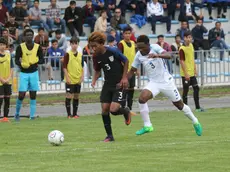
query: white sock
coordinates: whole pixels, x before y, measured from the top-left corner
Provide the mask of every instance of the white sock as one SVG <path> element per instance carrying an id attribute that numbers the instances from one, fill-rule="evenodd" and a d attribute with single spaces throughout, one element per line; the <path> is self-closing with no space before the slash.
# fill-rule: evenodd
<path id="1" fill-rule="evenodd" d="M 152 126 L 152 124 L 149 117 L 149 109 L 147 103 L 143 104 L 140 104 L 139 102 L 139 107 L 141 116 L 143 121 L 144 121 L 144 126 L 148 127 Z"/>
<path id="2" fill-rule="evenodd" d="M 192 122 L 193 124 L 198 123 L 198 120 L 194 115 L 190 108 L 190 107 L 185 104 L 184 105 L 184 106 L 182 110 L 184 112 L 185 116 L 187 116 L 191 121 L 192 119 Z"/>

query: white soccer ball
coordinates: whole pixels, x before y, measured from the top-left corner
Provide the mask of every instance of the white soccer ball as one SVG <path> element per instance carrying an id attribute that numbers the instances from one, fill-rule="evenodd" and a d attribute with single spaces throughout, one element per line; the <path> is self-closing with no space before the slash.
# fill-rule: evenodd
<path id="1" fill-rule="evenodd" d="M 55 130 L 54 130 L 50 132 L 48 136 L 48 140 L 50 144 L 51 142 L 51 144 L 56 146 L 61 145 L 64 141 L 64 135 L 61 131 Z"/>

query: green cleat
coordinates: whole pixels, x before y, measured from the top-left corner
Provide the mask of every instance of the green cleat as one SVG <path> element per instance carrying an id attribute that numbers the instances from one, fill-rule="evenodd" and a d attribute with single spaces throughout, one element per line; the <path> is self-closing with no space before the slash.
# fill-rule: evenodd
<path id="1" fill-rule="evenodd" d="M 205 109 L 201 108 L 200 109 L 196 109 L 196 112 L 205 112 Z"/>
<path id="2" fill-rule="evenodd" d="M 200 136 L 202 135 L 202 127 L 200 123 L 199 122 L 194 124 L 193 125 L 197 135 Z"/>
<path id="3" fill-rule="evenodd" d="M 136 135 L 142 135 L 146 133 L 152 132 L 154 129 L 151 125 L 150 127 L 144 126 L 144 127 L 136 132 Z"/>

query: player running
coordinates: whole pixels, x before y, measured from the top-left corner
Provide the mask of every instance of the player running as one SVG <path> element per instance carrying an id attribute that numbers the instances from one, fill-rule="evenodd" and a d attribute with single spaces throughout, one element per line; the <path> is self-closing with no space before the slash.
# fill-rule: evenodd
<path id="1" fill-rule="evenodd" d="M 26 29 L 23 34 L 25 39 L 25 43 L 20 44 L 17 48 L 16 50 L 15 59 L 15 64 L 19 65 L 20 70 L 19 81 L 19 93 L 18 98 L 16 103 L 16 107 L 15 120 L 19 120 L 20 114 L 21 105 L 27 91 L 29 91 L 30 95 L 30 119 L 33 121 L 36 110 L 36 94 L 39 89 L 39 79 L 38 68 L 38 64 L 43 64 L 44 62 L 43 54 L 42 49 L 39 45 L 40 44 L 33 43 L 34 32 L 30 29 Z"/>
<path id="2" fill-rule="evenodd" d="M 142 35 L 137 38 L 137 47 L 139 51 L 137 52 L 131 69 L 128 75 L 129 79 L 135 73 L 142 63 L 150 81 L 140 94 L 139 101 L 139 106 L 141 115 L 144 122 L 144 127 L 135 133 L 137 135 L 141 135 L 153 131 L 152 124 L 149 117 L 149 109 L 147 103 L 147 101 L 151 99 L 157 95 L 161 92 L 162 93 L 169 98 L 178 109 L 184 112 L 185 116 L 187 116 L 192 122 L 197 135 L 200 136 L 202 135 L 202 127 L 198 120 L 194 115 L 191 110 L 189 106 L 188 106 L 182 102 L 181 98 L 176 86 L 175 86 L 173 77 L 169 73 L 166 65 L 164 59 L 170 58 L 170 55 L 166 53 L 164 49 L 162 49 L 159 45 L 155 44 L 149 44 L 149 39 L 146 35 Z"/>
<path id="3" fill-rule="evenodd" d="M 95 87 L 96 80 L 100 77 L 101 69 L 103 69 L 105 76 L 105 81 L 101 92 L 100 99 L 102 110 L 102 117 L 104 125 L 107 135 L 103 142 L 115 141 L 112 133 L 110 113 L 114 115 L 124 115 L 125 120 L 125 124 L 128 125 L 131 123 L 131 115 L 134 115 L 127 106 L 126 108 L 121 107 L 126 100 L 126 90 L 124 90 L 128 88 L 127 69 L 128 71 L 128 59 L 117 50 L 112 48 L 106 47 L 104 46 L 106 37 L 103 33 L 98 32 L 94 32 L 89 38 L 89 44 L 91 48 L 92 48 L 94 52 L 93 56 L 93 61 L 95 73 L 92 82 L 92 87 Z"/>

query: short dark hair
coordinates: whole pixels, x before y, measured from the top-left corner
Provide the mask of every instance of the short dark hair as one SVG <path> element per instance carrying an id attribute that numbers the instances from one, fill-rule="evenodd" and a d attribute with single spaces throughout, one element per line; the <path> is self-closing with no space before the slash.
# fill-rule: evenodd
<path id="1" fill-rule="evenodd" d="M 73 44 L 73 43 L 78 44 L 80 41 L 78 37 L 75 36 L 70 39 L 70 43 Z"/>
<path id="2" fill-rule="evenodd" d="M 2 33 L 5 31 L 9 32 L 8 29 L 4 28 L 3 30 L 2 28 Z"/>
<path id="3" fill-rule="evenodd" d="M 174 37 L 176 40 L 177 37 L 181 38 L 179 34 L 178 34 Z"/>
<path id="4" fill-rule="evenodd" d="M 59 42 L 55 39 L 52 39 L 51 43 L 54 44 L 52 43 Z"/>
<path id="5" fill-rule="evenodd" d="M 103 8 L 100 12 L 100 16 L 105 12 L 107 11 L 104 9 Z"/>
<path id="6" fill-rule="evenodd" d="M 39 3 L 39 0 L 34 0 L 34 3 L 37 2 Z"/>
<path id="7" fill-rule="evenodd" d="M 74 0 L 70 1 L 70 5 L 76 5 L 76 1 L 72 1 Z"/>
<path id="8" fill-rule="evenodd" d="M 0 37 L 0 43 L 3 44 L 7 45 L 8 44 L 6 39 L 2 37 Z"/>
<path id="9" fill-rule="evenodd" d="M 222 22 L 218 21 L 214 24 L 216 25 L 217 24 L 222 24 L 220 23 Z"/>
<path id="10" fill-rule="evenodd" d="M 142 42 L 146 44 L 149 44 L 149 40 L 148 36 L 144 35 L 140 35 L 137 39 L 137 43 Z"/>
<path id="11" fill-rule="evenodd" d="M 38 30 L 39 33 L 41 30 L 44 31 L 44 28 L 43 27 L 39 27 Z"/>
<path id="12" fill-rule="evenodd" d="M 15 4 L 20 3 L 21 3 L 21 0 L 16 0 Z"/>
<path id="13" fill-rule="evenodd" d="M 55 34 L 59 34 L 58 35 L 62 34 L 61 30 L 57 29 L 55 32 Z"/>
<path id="14" fill-rule="evenodd" d="M 25 34 L 31 32 L 34 36 L 34 31 L 31 29 L 26 29 L 25 31 L 24 29 L 23 36 L 27 35 Z"/>
<path id="15" fill-rule="evenodd" d="M 193 34 L 189 31 L 187 31 L 184 33 L 184 37 L 187 37 L 192 35 Z"/>
<path id="16" fill-rule="evenodd" d="M 15 13 L 11 11 L 9 15 L 11 17 L 15 17 Z"/>
<path id="17" fill-rule="evenodd" d="M 160 38 L 164 38 L 164 35 L 160 34 L 162 35 L 158 35 L 157 38 L 159 39 Z"/>
<path id="18" fill-rule="evenodd" d="M 133 32 L 132 31 L 132 27 L 129 25 L 123 29 L 123 33 L 127 31 Z"/>
<path id="19" fill-rule="evenodd" d="M 86 0 L 86 2 L 92 2 L 92 0 Z"/>

